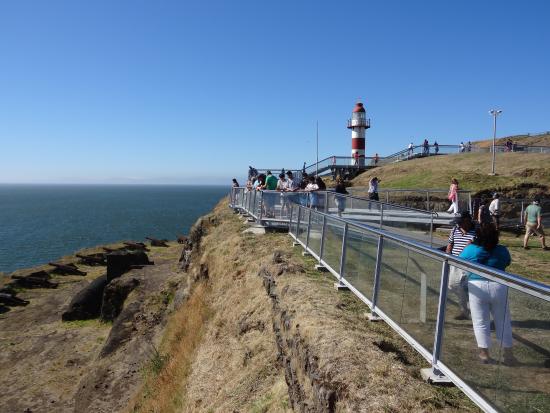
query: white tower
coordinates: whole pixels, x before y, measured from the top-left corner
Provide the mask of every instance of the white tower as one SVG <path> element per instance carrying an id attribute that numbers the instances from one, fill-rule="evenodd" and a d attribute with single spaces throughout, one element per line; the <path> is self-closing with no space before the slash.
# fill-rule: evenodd
<path id="1" fill-rule="evenodd" d="M 352 134 L 351 165 L 364 166 L 365 164 L 365 135 L 366 129 L 370 128 L 370 119 L 367 119 L 365 110 L 361 102 L 358 101 L 352 112 L 352 118 L 348 120 L 348 124 L 347 128 L 352 130 Z"/>

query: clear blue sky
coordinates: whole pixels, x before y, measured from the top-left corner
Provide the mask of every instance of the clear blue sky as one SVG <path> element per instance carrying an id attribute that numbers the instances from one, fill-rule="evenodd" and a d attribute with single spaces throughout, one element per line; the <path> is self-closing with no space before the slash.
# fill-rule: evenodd
<path id="1" fill-rule="evenodd" d="M 425 137 L 447 144 L 492 135 L 492 122 L 487 110 L 497 106 L 505 111 L 499 119 L 499 135 L 550 130 L 550 2 L 414 1 L 222 1 L 4 1 L 0 5 L 0 182 L 175 183 L 225 183 L 233 176 L 243 176 L 248 166 L 297 168 L 315 158 L 315 121 L 319 120 L 321 156 L 349 154 L 351 136 L 345 125 L 356 100 L 362 98 L 373 126 L 367 133 L 367 155 L 391 153 Z"/>

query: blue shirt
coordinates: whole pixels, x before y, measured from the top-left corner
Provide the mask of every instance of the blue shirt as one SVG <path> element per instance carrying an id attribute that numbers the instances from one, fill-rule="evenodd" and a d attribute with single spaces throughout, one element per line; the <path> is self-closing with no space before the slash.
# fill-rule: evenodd
<path id="1" fill-rule="evenodd" d="M 501 245 L 497 245 L 493 250 L 489 251 L 486 250 L 481 246 L 474 244 L 468 244 L 460 254 L 459 257 L 464 259 L 470 261 L 489 266 L 501 270 L 506 270 L 504 269 L 511 264 L 511 257 L 507 248 Z M 486 280 L 481 276 L 474 273 L 468 273 L 468 280 Z"/>

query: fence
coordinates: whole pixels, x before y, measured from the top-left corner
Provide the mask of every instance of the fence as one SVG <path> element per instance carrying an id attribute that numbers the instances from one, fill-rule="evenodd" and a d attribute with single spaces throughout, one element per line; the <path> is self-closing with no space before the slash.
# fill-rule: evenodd
<path id="1" fill-rule="evenodd" d="M 290 212 L 292 205 L 300 205 L 309 207 L 328 214 L 343 217 L 353 222 L 374 225 L 381 229 L 391 230 L 405 237 L 418 240 L 433 246 L 433 238 L 434 224 L 450 224 L 450 218 L 440 218 L 437 213 L 419 209 L 370 200 L 356 196 L 340 194 L 330 191 L 299 192 L 257 191 L 248 191 L 244 188 L 233 188 L 231 194 L 231 207 L 240 209 L 265 226 L 288 226 L 290 219 Z"/>
<path id="2" fill-rule="evenodd" d="M 397 204 L 409 207 L 420 208 L 430 211 L 438 210 L 442 212 L 446 211 L 450 205 L 447 199 L 448 190 L 439 189 L 379 189 L 378 191 L 381 198 L 387 203 Z M 471 192 L 466 190 L 459 190 L 458 195 L 459 211 L 466 210 L 472 213 L 472 205 Z M 348 188 L 354 195 L 361 196 L 366 196 L 367 192 L 367 188 L 354 187 L 356 188 Z"/>
<path id="3" fill-rule="evenodd" d="M 550 287 L 527 279 L 457 258 L 383 230 L 354 223 L 304 206 L 292 204 L 290 215 L 289 234 L 300 244 L 323 266 L 338 279 L 339 285 L 346 286 L 360 299 L 370 307 L 373 316 L 382 318 L 422 355 L 433 366 L 426 376 L 433 381 L 449 378 L 484 411 L 531 411 L 535 412 L 550 411 Z M 470 303 L 483 288 L 498 293 L 501 300 L 494 303 L 490 311 L 505 315 L 497 318 L 495 327 L 501 339 L 493 340 L 491 351 L 492 363 L 482 364 L 476 355 L 477 345 L 471 321 L 454 319 L 461 312 L 455 298 L 449 291 L 449 275 L 458 269 L 483 278 L 478 281 L 471 279 L 469 283 Z M 488 321 L 485 325 L 475 323 L 480 342 L 484 333 L 492 334 Z M 477 320 L 479 309 L 471 304 L 472 317 Z M 513 339 L 514 360 L 508 351 Z"/>

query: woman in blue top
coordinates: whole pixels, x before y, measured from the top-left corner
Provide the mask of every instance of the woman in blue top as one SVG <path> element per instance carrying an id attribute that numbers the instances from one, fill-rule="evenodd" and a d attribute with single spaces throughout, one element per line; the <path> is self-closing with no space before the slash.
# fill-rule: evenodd
<path id="1" fill-rule="evenodd" d="M 479 358 L 484 363 L 491 362 L 489 350 L 491 346 L 491 314 L 494 321 L 498 343 L 504 348 L 504 364 L 511 364 L 516 363 L 512 351 L 512 337 L 511 322 L 508 301 L 508 287 L 497 282 L 489 280 L 473 273 L 468 274 L 468 285 L 470 308 L 474 332 L 479 350 Z M 511 263 L 511 257 L 508 250 L 505 246 L 499 245 L 498 232 L 493 224 L 488 224 L 481 227 L 472 243 L 464 248 L 459 257 L 474 262 L 503 270 Z"/>

